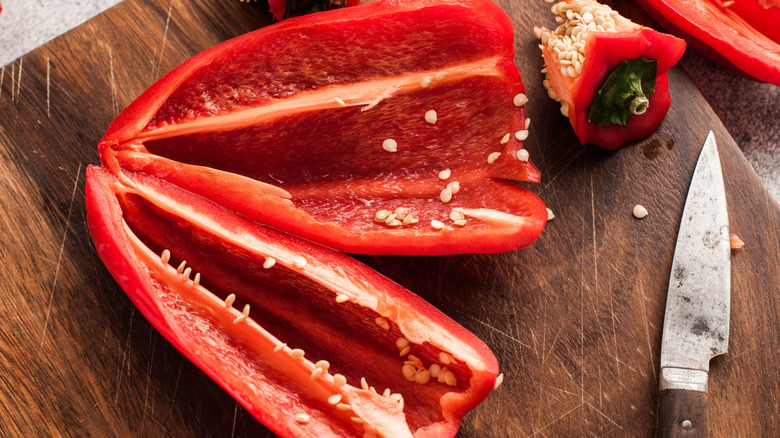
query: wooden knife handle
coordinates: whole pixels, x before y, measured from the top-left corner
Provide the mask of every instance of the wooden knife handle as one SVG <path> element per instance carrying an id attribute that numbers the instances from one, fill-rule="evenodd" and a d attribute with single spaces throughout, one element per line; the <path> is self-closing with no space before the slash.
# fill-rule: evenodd
<path id="1" fill-rule="evenodd" d="M 694 438 L 708 437 L 707 423 L 707 406 L 708 396 L 706 392 L 678 389 L 665 389 L 659 393 L 658 424 L 656 431 L 656 438 L 675 438 L 679 437 Z"/>

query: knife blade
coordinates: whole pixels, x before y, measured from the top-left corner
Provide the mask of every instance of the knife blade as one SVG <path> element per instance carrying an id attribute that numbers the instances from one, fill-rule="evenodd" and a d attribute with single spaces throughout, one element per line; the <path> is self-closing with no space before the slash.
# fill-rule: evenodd
<path id="1" fill-rule="evenodd" d="M 724 183 L 715 136 L 710 132 L 701 151 L 687 196 L 676 243 L 668 290 L 661 345 L 660 386 L 657 436 L 670 437 L 696 437 L 707 436 L 707 406 L 709 362 L 712 357 L 726 353 L 728 345 L 730 308 L 730 237 Z"/>

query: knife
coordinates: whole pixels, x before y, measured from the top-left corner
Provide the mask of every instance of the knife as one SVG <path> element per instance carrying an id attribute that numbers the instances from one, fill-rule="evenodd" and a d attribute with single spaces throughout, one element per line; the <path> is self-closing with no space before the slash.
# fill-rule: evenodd
<path id="1" fill-rule="evenodd" d="M 709 362 L 712 357 L 726 353 L 728 344 L 730 308 L 730 237 L 723 176 L 714 135 L 710 131 L 700 154 L 688 193 L 677 238 L 668 290 L 661 347 L 660 382 L 657 437 L 707 437 L 707 410 Z"/>

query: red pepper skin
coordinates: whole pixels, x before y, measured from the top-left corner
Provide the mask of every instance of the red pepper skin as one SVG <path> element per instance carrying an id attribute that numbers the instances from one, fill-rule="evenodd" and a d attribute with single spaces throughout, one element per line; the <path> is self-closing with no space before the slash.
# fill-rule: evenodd
<path id="1" fill-rule="evenodd" d="M 671 104 L 666 73 L 683 55 L 685 48 L 685 41 L 630 22 L 622 18 L 617 21 L 616 32 L 591 32 L 585 43 L 585 60 L 581 73 L 577 78 L 565 77 L 559 73 L 560 65 L 557 55 L 546 46 L 542 49 L 548 69 L 551 83 L 560 99 L 569 104 L 568 114 L 573 128 L 582 144 L 592 144 L 610 150 L 618 149 L 627 143 L 645 138 L 654 132 L 662 122 Z M 591 103 L 606 79 L 623 61 L 639 58 L 658 61 L 656 86 L 647 111 L 643 114 L 633 116 L 624 127 L 617 125 L 598 126 L 587 120 Z"/>
<path id="2" fill-rule="evenodd" d="M 505 180 L 539 182 L 540 173 L 531 162 L 516 158 L 523 142 L 510 135 L 508 142 L 500 143 L 504 136 L 524 129 L 524 108 L 513 105 L 513 97 L 525 90 L 514 60 L 514 30 L 510 18 L 490 0 L 380 2 L 292 18 L 215 46 L 191 58 L 154 84 L 116 118 L 98 147 L 102 163 L 109 168 L 151 169 L 188 189 L 265 224 L 345 252 L 422 255 L 507 252 L 527 246 L 539 236 L 546 222 L 546 209 L 542 201 L 526 189 Z M 248 111 L 356 87 L 386 87 L 362 97 L 363 103 L 339 107 L 330 97 L 322 98 L 313 110 L 307 108 L 280 121 L 229 129 L 211 120 L 235 118 Z M 220 85 L 219 79 L 240 83 L 259 70 L 272 77 L 246 104 L 212 110 L 196 106 L 189 115 L 190 93 L 198 90 L 197 82 Z M 282 188 L 261 204 L 251 202 L 244 194 L 216 189 L 224 175 L 214 175 L 214 179 L 195 178 L 204 166 L 221 168 L 250 194 L 255 186 L 270 185 Z M 420 44 L 402 52 L 405 59 L 395 59 L 397 44 L 378 20 L 401 23 L 412 38 L 430 34 L 445 44 Z M 318 66 L 306 77 L 289 61 L 303 59 L 324 48 L 335 47 L 332 58 L 345 57 L 349 62 Z M 420 221 L 415 225 L 392 228 L 373 221 L 377 210 L 408 207 Z M 465 226 L 452 225 L 449 214 L 456 207 L 481 215 L 468 217 Z M 271 52 L 283 62 L 252 61 L 259 67 L 247 68 L 238 60 Z M 448 203 L 438 201 L 441 192 L 450 181 L 460 182 L 461 191 Z M 419 77 L 449 70 L 455 79 L 436 79 L 427 87 L 416 85 Z M 210 132 L 183 132 L 193 122 L 218 124 Z M 386 137 L 398 139 L 399 153 L 387 153 L 380 147 Z M 423 114 L 434 107 L 440 115 L 436 124 L 425 123 Z M 449 167 L 454 178 L 444 182 L 436 175 Z M 327 69 L 330 82 L 311 84 L 310 77 L 320 78 Z M 111 154 L 107 151 L 135 151 L 150 157 Z M 329 129 L 310 134 L 308 127 L 329 124 Z M 444 231 L 430 225 L 434 219 L 446 223 Z M 402 90 L 394 92 L 397 77 L 405 81 Z M 489 75 L 472 74 L 470 69 L 487 69 Z M 491 164 L 486 158 L 497 151 L 501 156 Z M 316 34 L 317 38 L 299 39 L 301 33 Z M 413 153 L 408 151 L 410 144 L 423 144 Z M 379 95 L 379 103 L 372 107 L 368 102 Z M 273 70 L 283 64 L 292 66 L 284 71 Z M 383 60 L 376 69 L 372 56 Z M 390 89 L 387 98 L 381 98 L 383 89 Z M 344 158 L 333 160 L 334 151 Z"/>
<path id="3" fill-rule="evenodd" d="M 492 389 L 498 372 L 497 361 L 485 344 L 417 296 L 346 255 L 259 225 L 214 204 L 147 175 L 124 172 L 118 177 L 102 167 L 87 167 L 86 199 L 88 224 L 95 247 L 104 264 L 141 312 L 162 335 L 270 429 L 284 437 L 362 436 L 363 428 L 348 419 L 357 414 L 389 436 L 441 437 L 454 436 L 462 416 L 485 398 Z M 284 290 L 284 282 L 242 287 L 240 280 L 220 272 L 214 267 L 221 263 L 222 246 L 250 261 L 255 251 L 277 256 L 277 265 L 262 272 L 278 272 L 279 278 L 297 279 L 295 284 L 318 292 L 308 298 L 317 303 L 295 302 L 297 311 L 325 314 L 351 325 L 357 317 L 365 324 L 358 337 L 337 339 L 343 350 L 316 350 L 316 346 L 338 336 L 337 329 L 323 330 L 318 321 L 296 320 L 292 328 L 284 329 L 285 324 L 269 324 L 270 335 L 260 324 L 267 318 L 273 318 L 275 305 L 285 307 L 285 297 L 275 293 L 276 288 Z M 438 351 L 447 351 L 458 358 L 459 365 L 449 367 L 458 373 L 458 387 L 431 382 L 425 385 L 406 381 L 401 374 L 402 360 L 394 343 L 397 336 L 408 337 L 425 366 L 437 361 Z M 395 403 L 360 388 L 359 377 L 366 376 L 370 384 L 404 394 L 409 408 L 405 421 Z M 329 377 L 311 379 L 312 363 L 320 359 L 331 360 L 330 374 L 344 373 L 348 385 L 338 389 Z M 174 270 L 176 253 L 191 255 L 186 262 L 204 276 L 199 286 Z M 334 314 L 318 294 L 354 293 L 342 312 Z M 273 351 L 280 341 L 294 337 L 299 329 L 315 337 L 310 345 L 291 344 L 286 350 Z M 166 217 L 182 226 L 165 229 L 161 238 L 150 224 L 163 210 Z M 340 411 L 326 400 L 332 394 L 343 394 L 343 402 L 362 412 Z M 171 245 L 171 265 L 162 262 L 151 246 Z M 390 331 L 378 330 L 373 320 L 379 310 L 387 313 Z M 241 315 L 238 303 L 253 303 L 248 321 L 236 323 L 232 320 Z M 309 264 L 300 269 L 285 261 L 292 254 L 304 254 Z M 237 292 L 236 310 L 224 303 L 217 293 Z M 241 245 L 228 240 L 198 237 L 212 232 L 216 235 L 241 236 Z M 308 364 L 289 355 L 290 348 L 305 347 Z M 306 424 L 294 420 L 295 413 L 307 413 L 311 418 Z M 269 300 L 275 301 L 271 308 L 256 310 Z M 359 303 L 378 303 L 372 308 L 361 308 Z M 252 246 L 254 239 L 265 244 Z M 202 231 L 191 234 L 192 226 Z"/>
<path id="4" fill-rule="evenodd" d="M 641 5 L 658 23 L 671 32 L 685 39 L 694 48 L 732 71 L 755 80 L 780 85 L 780 29 L 777 25 L 780 19 L 780 7 L 776 6 L 766 8 L 755 0 L 739 0 L 726 9 L 719 2 L 700 0 L 638 0 Z"/>

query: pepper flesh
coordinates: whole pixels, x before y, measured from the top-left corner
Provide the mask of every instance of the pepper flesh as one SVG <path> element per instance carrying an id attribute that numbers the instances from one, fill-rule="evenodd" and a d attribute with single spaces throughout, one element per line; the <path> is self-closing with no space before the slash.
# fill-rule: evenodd
<path id="1" fill-rule="evenodd" d="M 610 10 L 610 16 L 614 21 L 614 30 L 604 31 L 590 29 L 581 41 L 584 45 L 584 58 L 581 62 L 581 72 L 574 76 L 561 74 L 562 63 L 557 51 L 543 43 L 541 47 L 549 79 L 549 86 L 552 90 L 551 96 L 562 102 L 565 114 L 570 120 L 573 128 L 582 144 L 590 143 L 606 149 L 616 149 L 629 142 L 645 138 L 657 129 L 663 120 L 671 103 L 666 73 L 681 57 L 685 48 L 684 40 L 638 25 Z M 625 127 L 618 125 L 598 126 L 588 120 L 590 105 L 607 77 L 624 61 L 639 58 L 658 61 L 655 89 L 646 111 L 629 119 Z M 599 3 L 589 0 L 569 0 L 556 4 L 552 8 L 590 7 L 604 8 Z M 540 33 L 552 32 L 543 27 Z"/>
<path id="2" fill-rule="evenodd" d="M 780 20 L 780 4 L 775 0 L 738 0 L 727 6 L 716 0 L 639 0 L 640 5 L 660 24 L 669 31 L 683 38 L 694 48 L 733 71 L 758 81 L 780 85 L 780 28 L 777 24 Z"/>
<path id="3" fill-rule="evenodd" d="M 513 105 L 513 97 L 525 91 L 514 61 L 513 26 L 507 14 L 488 0 L 457 1 L 425 0 L 380 2 L 289 19 L 222 44 L 193 57 L 153 85 L 115 120 L 98 148 L 104 165 L 110 168 L 149 166 L 187 188 L 260 222 L 349 253 L 438 254 L 511 251 L 526 246 L 538 237 L 546 221 L 546 206 L 528 190 L 504 179 L 539 182 L 539 172 L 529 160 L 518 160 L 517 153 L 524 145 L 513 135 L 503 144 L 503 137 L 525 129 L 524 108 Z M 395 227 L 374 220 L 377 211 L 407 208 L 418 222 Z M 275 201 L 261 206 L 247 198 L 263 187 L 275 187 Z M 248 196 L 216 189 L 226 176 Z M 455 181 L 460 189 L 449 202 L 439 201 L 442 190 Z M 454 209 L 467 216 L 465 225 L 456 225 L 448 218 Z M 107 149 L 148 154 L 149 158 L 110 155 Z M 388 152 L 381 147 L 386 138 L 397 141 L 398 152 Z M 424 114 L 433 108 L 439 116 L 434 124 L 425 121 Z M 437 174 L 449 168 L 453 177 L 443 182 Z M 444 222 L 445 229 L 432 228 L 431 221 Z M 488 163 L 491 153 L 500 153 L 498 160 Z M 220 172 L 201 173 L 203 166 Z"/>

